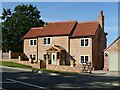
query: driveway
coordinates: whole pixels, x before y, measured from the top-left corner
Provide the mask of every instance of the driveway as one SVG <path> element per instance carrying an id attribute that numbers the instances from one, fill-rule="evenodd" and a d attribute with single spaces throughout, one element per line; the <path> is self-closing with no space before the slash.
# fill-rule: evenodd
<path id="1" fill-rule="evenodd" d="M 84 89 L 114 89 L 118 90 L 119 87 L 118 82 L 118 76 L 114 73 L 112 73 L 116 75 L 114 75 L 100 71 L 95 71 L 91 74 L 84 74 L 86 73 L 80 74 L 66 75 L 51 73 L 49 74 L 37 73 L 29 71 L 17 69 L 7 68 L 2 68 L 2 72 L 1 70 L 2 76 L 2 86 L 1 88 L 5 90 L 58 90 L 69 89 L 67 90 Z"/>

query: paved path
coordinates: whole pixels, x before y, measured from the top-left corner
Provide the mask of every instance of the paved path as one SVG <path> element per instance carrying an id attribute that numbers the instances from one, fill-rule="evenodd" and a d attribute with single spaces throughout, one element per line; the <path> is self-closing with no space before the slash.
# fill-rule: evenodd
<path id="1" fill-rule="evenodd" d="M 30 71 L 28 71 L 17 69 L 7 68 L 3 67 L 1 72 L 2 74 L 2 82 L 0 82 L 4 86 L 0 87 L 3 88 L 5 90 L 56 90 L 60 89 L 61 90 L 66 89 L 70 90 L 90 88 L 93 89 L 99 89 L 103 88 L 109 90 L 107 89 L 111 89 L 118 90 L 119 86 L 118 85 L 118 78 L 115 74 L 115 76 L 112 75 L 112 76 L 101 71 L 94 71 L 93 74 L 83 74 L 67 75 L 53 74 L 55 73 L 48 74 L 38 73 L 34 73 Z"/>

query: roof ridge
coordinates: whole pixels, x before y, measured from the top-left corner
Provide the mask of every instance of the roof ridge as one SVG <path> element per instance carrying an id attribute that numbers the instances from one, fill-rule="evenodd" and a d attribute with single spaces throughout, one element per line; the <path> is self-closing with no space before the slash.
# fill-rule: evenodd
<path id="1" fill-rule="evenodd" d="M 47 22 L 50 23 L 64 23 L 73 22 L 77 22 L 77 20 L 69 20 L 67 21 L 63 21 L 51 22 Z"/>
<path id="2" fill-rule="evenodd" d="M 100 23 L 97 21 L 87 21 L 83 22 L 78 22 L 78 24 L 81 23 L 94 23 L 95 22 Z"/>
<path id="3" fill-rule="evenodd" d="M 43 29 L 45 27 L 33 27 L 30 29 L 36 29 L 40 28 Z"/>

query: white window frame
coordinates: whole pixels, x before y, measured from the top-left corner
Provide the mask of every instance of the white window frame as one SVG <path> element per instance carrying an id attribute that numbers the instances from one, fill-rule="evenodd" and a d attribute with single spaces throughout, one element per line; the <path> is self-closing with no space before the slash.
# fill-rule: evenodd
<path id="1" fill-rule="evenodd" d="M 90 43 L 89 38 L 85 38 L 80 38 L 80 47 L 89 47 Z M 85 46 L 85 40 L 87 39 L 88 40 L 88 44 L 89 45 Z M 84 40 L 84 46 L 81 46 L 81 40 Z"/>
<path id="2" fill-rule="evenodd" d="M 81 56 L 84 56 L 84 63 L 82 63 L 85 64 L 85 56 L 88 56 L 88 63 L 90 59 L 89 55 L 80 55 L 80 64 L 82 64 L 81 62 Z"/>
<path id="3" fill-rule="evenodd" d="M 32 55 L 32 59 L 34 55 L 35 55 L 35 60 L 37 60 L 37 55 L 36 54 L 31 54 L 30 53 L 29 57 L 30 59 L 30 54 L 31 56 Z"/>
<path id="4" fill-rule="evenodd" d="M 52 38 L 51 37 L 45 37 L 43 39 L 43 46 L 47 46 L 51 45 L 52 42 Z M 44 39 L 46 38 L 46 42 L 47 42 L 45 45 L 44 43 Z M 48 44 L 48 39 L 49 38 L 50 38 L 50 44 Z"/>
<path id="5" fill-rule="evenodd" d="M 37 46 L 37 39 L 31 39 L 29 41 L 29 45 L 32 46 Z M 36 40 L 36 45 L 34 45 L 34 40 Z M 31 45 L 31 40 L 33 41 L 33 45 Z"/>

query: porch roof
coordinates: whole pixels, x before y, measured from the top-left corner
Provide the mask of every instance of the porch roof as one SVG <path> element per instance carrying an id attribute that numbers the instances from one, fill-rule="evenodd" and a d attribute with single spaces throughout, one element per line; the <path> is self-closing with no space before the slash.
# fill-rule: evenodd
<path id="1" fill-rule="evenodd" d="M 47 50 L 45 51 L 50 52 L 59 52 L 64 51 L 66 50 L 62 47 L 58 45 L 54 45 Z"/>

